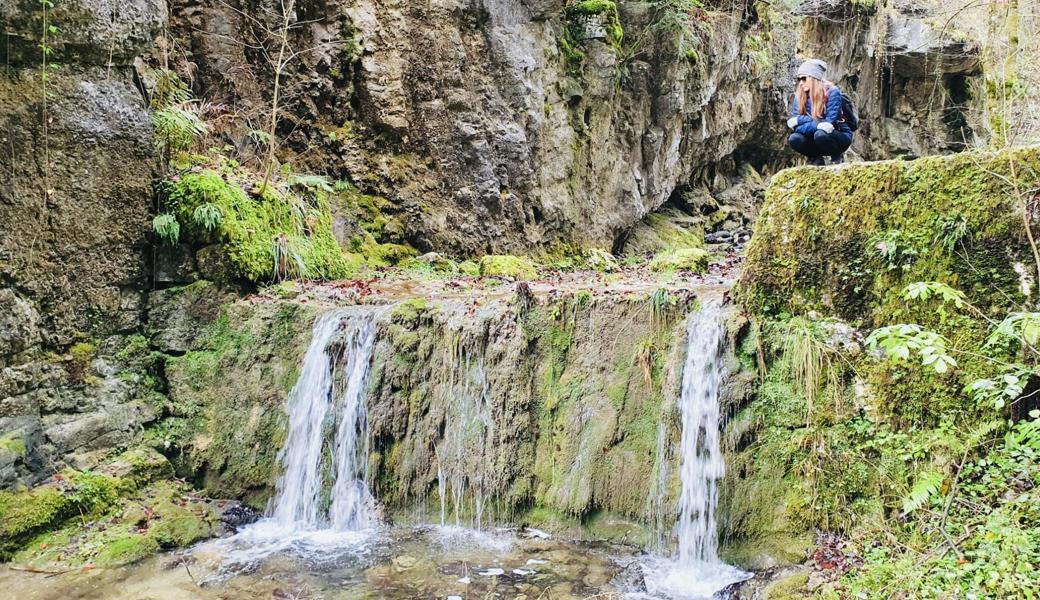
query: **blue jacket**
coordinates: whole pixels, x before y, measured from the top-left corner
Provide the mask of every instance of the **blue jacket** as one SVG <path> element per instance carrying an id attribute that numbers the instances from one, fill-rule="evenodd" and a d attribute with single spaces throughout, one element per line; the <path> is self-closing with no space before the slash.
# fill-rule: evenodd
<path id="1" fill-rule="evenodd" d="M 828 89 L 827 104 L 823 118 L 819 121 L 814 120 L 811 115 L 812 111 L 811 99 L 807 99 L 806 114 L 800 114 L 798 109 L 797 98 L 793 98 L 791 114 L 799 120 L 794 130 L 796 132 L 811 138 L 815 134 L 818 122 L 829 122 L 834 125 L 836 132 L 840 132 L 852 137 L 853 133 L 851 129 L 845 121 L 841 108 L 842 102 L 841 90 L 837 86 L 833 86 Z"/>

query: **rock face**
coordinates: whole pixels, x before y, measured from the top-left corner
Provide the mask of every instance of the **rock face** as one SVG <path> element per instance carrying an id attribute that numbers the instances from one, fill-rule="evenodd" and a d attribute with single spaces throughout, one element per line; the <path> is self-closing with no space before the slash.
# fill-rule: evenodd
<path id="1" fill-rule="evenodd" d="M 830 64 L 829 77 L 856 100 L 862 126 L 852 148 L 867 160 L 878 160 L 897 156 L 914 157 L 960 150 L 975 144 L 976 135 L 973 111 L 981 105 L 981 45 L 941 27 L 944 20 L 931 14 L 934 9 L 914 2 L 897 3 L 891 8 L 842 0 L 817 0 L 804 4 L 800 10 L 804 13 L 799 40 L 799 53 L 805 57 L 822 58 Z"/>
<path id="2" fill-rule="evenodd" d="M 5 24 L 3 58 L 8 67 L 0 79 L 0 107 L 5 141 L 0 166 L 5 175 L 0 194 L 0 286 L 12 289 L 24 304 L 40 315 L 40 338 L 50 346 L 68 346 L 76 333 L 107 333 L 134 329 L 140 320 L 141 289 L 146 280 L 147 233 L 152 201 L 153 155 L 150 120 L 142 96 L 133 83 L 132 60 L 151 46 L 153 36 L 165 21 L 165 6 L 157 0 L 122 2 L 91 0 L 63 2 L 44 16 L 42 3 L 5 0 L 0 7 Z M 50 65 L 40 65 L 42 43 L 48 48 Z"/>
<path id="3" fill-rule="evenodd" d="M 619 2 L 617 8 L 625 39 L 633 40 L 631 50 L 617 39 L 585 34 L 584 18 L 563 1 L 490 0 L 423 3 L 395 0 L 349 2 L 297 2 L 300 16 L 319 20 L 295 31 L 294 44 L 317 50 L 301 58 L 287 78 L 289 108 L 302 127 L 293 129 L 289 144 L 310 150 L 301 160 L 392 200 L 391 210 L 404 220 L 410 240 L 423 250 L 447 251 L 454 254 L 515 253 L 570 243 L 609 249 L 622 233 L 668 199 L 678 185 L 713 178 L 716 163 L 754 138 L 771 97 L 766 91 L 765 70 L 751 59 L 747 37 L 767 35 L 752 6 L 735 5 L 697 29 L 699 56 L 681 54 L 671 33 L 660 34 L 662 15 L 647 3 Z M 269 66 L 254 60 L 225 38 L 258 35 L 223 3 L 174 3 L 173 24 L 181 38 L 196 37 L 186 60 L 199 66 L 204 95 L 214 100 L 256 105 L 266 93 Z M 226 77 L 224 65 L 231 65 L 245 76 Z M 609 19 L 614 3 L 607 10 L 595 18 Z"/>
<path id="4" fill-rule="evenodd" d="M 839 0 L 806 3 L 800 16 L 760 3 L 738 3 L 678 18 L 647 2 L 604 2 L 593 15 L 563 0 L 449 0 L 422 4 L 404 0 L 301 2 L 294 4 L 300 25 L 289 28 L 292 48 L 305 51 L 284 71 L 286 158 L 297 166 L 356 183 L 363 191 L 386 199 L 383 211 L 403 224 L 403 231 L 384 232 L 384 242 L 408 241 L 421 250 L 471 255 L 541 251 L 564 245 L 621 250 L 630 230 L 659 207 L 692 188 L 722 193 L 746 164 L 771 170 L 798 159 L 785 149 L 784 115 L 791 97 L 789 72 L 801 57 L 822 57 L 832 64 L 833 78 L 856 97 L 865 124 L 854 148 L 869 159 L 957 150 L 975 137 L 963 107 L 971 103 L 978 68 L 977 47 L 934 30 L 923 7 L 880 8 Z M 182 52 L 172 59 L 197 73 L 196 94 L 258 117 L 269 112 L 272 66 L 243 43 L 271 47 L 279 19 L 272 1 L 251 8 L 258 20 L 244 19 L 231 4 L 213 1 L 172 3 L 171 33 Z"/>
<path id="5" fill-rule="evenodd" d="M 44 17 L 42 3 L 6 0 L 0 3 L 4 31 L 0 56 L 7 66 L 0 78 L 0 126 L 3 132 L 0 171 L 0 367 L 0 487 L 35 482 L 67 464 L 90 468 L 99 456 L 132 442 L 157 413 L 139 383 L 117 377 L 121 368 L 112 360 L 95 360 L 99 348 L 121 347 L 125 338 L 107 336 L 134 331 L 140 326 L 143 289 L 147 281 L 148 231 L 152 201 L 153 157 L 151 125 L 145 102 L 134 83 L 131 61 L 151 46 L 154 34 L 165 21 L 165 6 L 157 0 L 90 0 L 61 2 Z M 49 49 L 49 66 L 41 65 L 41 43 Z"/>

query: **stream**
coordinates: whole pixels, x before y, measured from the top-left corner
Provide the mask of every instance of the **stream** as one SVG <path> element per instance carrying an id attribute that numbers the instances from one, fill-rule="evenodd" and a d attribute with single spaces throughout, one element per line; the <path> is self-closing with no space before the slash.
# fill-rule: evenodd
<path id="1" fill-rule="evenodd" d="M 456 407 L 460 423 L 447 432 L 438 452 L 441 500 L 440 523 L 390 527 L 381 524 L 378 504 L 368 487 L 367 388 L 381 307 L 357 307 L 333 310 L 316 319 L 310 346 L 286 405 L 289 417 L 288 437 L 278 456 L 284 470 L 264 518 L 233 535 L 118 569 L 53 576 L 28 575 L 3 567 L 0 582 L 16 598 L 36 599 L 103 598 L 151 599 L 208 598 L 443 598 L 449 600 L 492 598 L 571 600 L 603 596 L 671 600 L 704 600 L 751 576 L 719 560 L 715 515 L 718 499 L 717 484 L 725 472 L 719 437 L 724 334 L 721 303 L 712 300 L 688 317 L 686 354 L 679 405 L 682 426 L 680 475 L 681 490 L 674 528 L 676 551 L 656 555 L 628 545 L 564 541 L 539 530 L 489 527 L 480 520 L 480 509 L 468 528 L 442 504 L 448 493 L 460 499 L 468 486 L 481 499 L 479 484 L 466 478 L 466 454 L 490 423 L 481 409 L 486 385 L 482 366 L 461 355 Z"/>

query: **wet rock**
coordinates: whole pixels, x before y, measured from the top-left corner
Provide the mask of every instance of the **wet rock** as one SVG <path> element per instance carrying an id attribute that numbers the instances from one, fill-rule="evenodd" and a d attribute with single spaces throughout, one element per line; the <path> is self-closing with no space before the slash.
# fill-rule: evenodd
<path id="1" fill-rule="evenodd" d="M 222 246 L 218 245 L 210 245 L 197 250 L 195 257 L 199 274 L 205 279 L 222 284 L 226 284 L 235 281 L 235 269 Z"/>
<path id="2" fill-rule="evenodd" d="M 174 474 L 172 466 L 168 460 L 154 449 L 146 447 L 139 447 L 127 451 L 105 464 L 99 471 L 111 477 L 115 477 L 129 481 L 140 487 L 155 481 L 172 478 Z"/>
<path id="3" fill-rule="evenodd" d="M 203 348 L 208 341 L 204 333 L 220 315 L 222 307 L 234 299 L 235 295 L 208 281 L 200 281 L 187 286 L 150 292 L 147 299 L 148 321 L 146 330 L 154 346 L 162 351 L 180 353 Z"/>
<path id="4" fill-rule="evenodd" d="M 48 23 L 55 28 L 48 43 L 56 62 L 101 65 L 129 65 L 135 57 L 146 52 L 154 41 L 155 35 L 166 22 L 167 15 L 166 4 L 161 0 L 63 0 L 51 7 L 47 14 Z M 39 45 L 40 3 L 11 0 L 0 0 L 0 21 L 5 22 L 5 54 L 9 53 L 7 64 L 20 65 L 37 63 L 40 58 Z"/>
<path id="5" fill-rule="evenodd" d="M 39 315 L 31 304 L 12 290 L 0 288 L 0 367 L 13 356 L 24 351 L 32 348 L 40 342 L 41 337 L 39 329 L 40 319 Z"/>
<path id="6" fill-rule="evenodd" d="M 42 179 L 37 164 L 43 164 L 42 147 L 34 142 L 42 136 L 40 97 L 44 95 L 32 73 L 0 78 L 0 124 L 10 151 L 0 155 L 0 169 L 6 174 L 4 185 L 0 185 L 0 220 L 4 225 L 0 240 L 0 279 L 11 279 L 24 299 L 40 311 L 39 331 L 44 343 L 69 344 L 76 331 L 101 334 L 134 328 L 141 318 L 139 286 L 145 282 L 145 258 L 151 202 L 152 156 L 151 124 L 140 94 L 117 70 L 106 78 L 105 70 L 75 72 L 63 69 L 49 75 L 48 177 Z"/>
<path id="7" fill-rule="evenodd" d="M 228 530 L 232 534 L 237 532 L 240 528 L 258 521 L 262 516 L 260 512 L 248 506 L 236 502 L 228 504 L 221 513 L 220 520 Z"/>
<path id="8" fill-rule="evenodd" d="M 156 248 L 153 275 L 154 281 L 158 283 L 175 284 L 186 284 L 191 283 L 199 277 L 196 271 L 194 257 L 187 246 L 182 244 L 171 247 L 164 244 Z"/>

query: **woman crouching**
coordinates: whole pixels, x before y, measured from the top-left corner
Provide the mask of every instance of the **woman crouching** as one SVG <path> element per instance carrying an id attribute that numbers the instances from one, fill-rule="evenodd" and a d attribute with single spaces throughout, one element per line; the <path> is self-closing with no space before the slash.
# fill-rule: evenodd
<path id="1" fill-rule="evenodd" d="M 822 60 L 812 59 L 802 63 L 797 72 L 797 81 L 791 117 L 786 124 L 794 131 L 789 137 L 789 145 L 796 151 L 808 157 L 811 165 L 821 166 L 825 164 L 825 157 L 830 157 L 833 165 L 843 163 L 843 155 L 852 143 L 853 131 L 847 123 L 842 112 L 842 94 L 839 88 L 825 78 L 827 66 Z"/>

